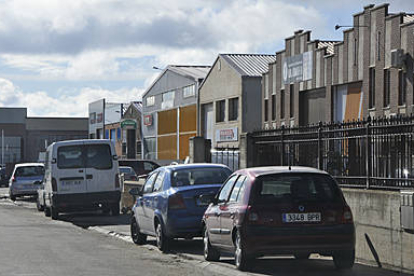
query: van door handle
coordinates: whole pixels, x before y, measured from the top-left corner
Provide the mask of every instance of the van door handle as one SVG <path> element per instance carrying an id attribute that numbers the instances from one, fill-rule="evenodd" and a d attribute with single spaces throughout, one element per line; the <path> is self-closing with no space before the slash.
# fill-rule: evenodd
<path id="1" fill-rule="evenodd" d="M 93 175 L 91 174 L 87 175 L 86 174 L 86 179 L 93 179 Z"/>
<path id="2" fill-rule="evenodd" d="M 82 170 L 77 171 L 80 173 L 81 173 L 85 172 Z"/>

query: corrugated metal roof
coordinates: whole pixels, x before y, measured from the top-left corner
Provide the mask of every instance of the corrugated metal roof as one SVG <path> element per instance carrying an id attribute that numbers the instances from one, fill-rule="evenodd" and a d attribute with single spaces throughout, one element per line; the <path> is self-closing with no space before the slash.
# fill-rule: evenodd
<path id="1" fill-rule="evenodd" d="M 405 14 L 403 17 L 403 23 L 408 23 L 414 21 L 414 14 Z"/>
<path id="2" fill-rule="evenodd" d="M 252 54 L 220 54 L 220 58 L 221 57 L 229 63 L 235 69 L 243 76 L 257 77 L 261 77 L 263 73 L 268 72 L 268 64 L 274 62 L 276 58 L 276 55 Z"/>
<path id="3" fill-rule="evenodd" d="M 203 79 L 204 79 L 211 67 L 212 66 L 196 66 L 176 65 L 170 65 L 165 69 L 178 73 L 178 74 L 190 77 L 196 80 Z"/>
<path id="4" fill-rule="evenodd" d="M 317 48 L 320 49 L 326 47 L 327 49 L 327 53 L 332 54 L 334 54 L 334 44 L 338 42 L 339 41 L 319 41 L 318 44 Z"/>

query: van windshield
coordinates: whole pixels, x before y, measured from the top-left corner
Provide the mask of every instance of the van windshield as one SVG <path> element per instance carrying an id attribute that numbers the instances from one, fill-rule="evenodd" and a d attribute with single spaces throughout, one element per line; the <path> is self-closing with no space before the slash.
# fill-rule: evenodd
<path id="1" fill-rule="evenodd" d="M 282 202 L 332 202 L 340 200 L 340 191 L 335 181 L 329 175 L 315 174 L 294 173 L 290 174 L 279 174 L 260 176 L 254 183 L 255 190 L 254 195 L 254 200 L 257 202 L 275 203 Z"/>
<path id="2" fill-rule="evenodd" d="M 106 144 L 95 144 L 97 145 L 77 146 L 67 146 L 59 147 L 58 152 L 58 163 L 57 161 L 58 168 L 64 169 L 67 168 L 84 168 L 107 169 L 112 169 L 112 158 L 110 146 Z"/>
<path id="3" fill-rule="evenodd" d="M 109 145 L 104 144 L 106 145 L 93 145 L 85 146 L 86 150 L 86 168 L 105 169 L 111 169 L 112 167 L 112 158 L 111 151 Z"/>

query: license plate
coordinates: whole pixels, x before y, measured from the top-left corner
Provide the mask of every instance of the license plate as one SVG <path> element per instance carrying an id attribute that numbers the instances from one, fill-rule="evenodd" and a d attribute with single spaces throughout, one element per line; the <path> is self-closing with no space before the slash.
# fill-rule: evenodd
<path id="1" fill-rule="evenodd" d="M 79 185 L 81 184 L 81 180 L 64 180 L 63 182 L 62 180 L 62 185 L 65 186 Z"/>
<path id="2" fill-rule="evenodd" d="M 289 223 L 294 222 L 320 222 L 321 220 L 321 213 L 317 212 L 314 213 L 284 213 L 283 216 L 283 222 Z"/>

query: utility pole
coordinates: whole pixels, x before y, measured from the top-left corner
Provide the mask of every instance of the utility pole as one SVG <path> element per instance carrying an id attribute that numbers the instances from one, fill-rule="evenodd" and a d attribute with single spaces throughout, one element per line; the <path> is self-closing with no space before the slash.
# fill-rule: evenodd
<path id="1" fill-rule="evenodd" d="M 2 152 L 1 157 L 1 163 L 0 165 L 4 165 L 4 131 L 2 128 L 1 135 L 1 148 Z"/>

